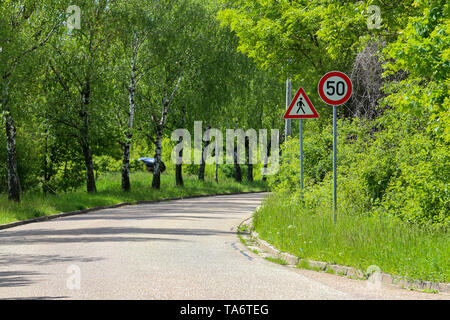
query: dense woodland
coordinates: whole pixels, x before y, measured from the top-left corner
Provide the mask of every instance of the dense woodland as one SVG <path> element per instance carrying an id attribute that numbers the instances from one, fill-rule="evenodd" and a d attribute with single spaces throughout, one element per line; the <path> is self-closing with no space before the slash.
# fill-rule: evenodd
<path id="1" fill-rule="evenodd" d="M 280 129 L 284 133 L 285 82 L 288 77 L 292 78 L 293 92 L 302 85 L 321 117 L 304 122 L 306 188 L 303 195 L 299 195 L 298 137 L 297 121 L 292 122 L 293 132 L 291 137 L 282 136 L 280 173 L 268 179 L 270 190 L 288 194 L 291 202 L 303 201 L 308 208 L 329 210 L 331 193 L 331 110 L 317 95 L 317 82 L 328 71 L 339 70 L 347 73 L 353 81 L 354 90 L 351 100 L 339 108 L 339 211 L 349 213 L 383 215 L 414 223 L 447 227 L 450 222 L 450 180 L 449 35 L 448 3 L 444 0 L 359 1 L 325 0 L 176 0 L 78 0 L 1 0 L 0 5 L 0 98 L 2 118 L 0 165 L 1 192 L 7 193 L 10 200 L 19 201 L 24 193 L 40 190 L 44 194 L 68 192 L 84 185 L 87 191 L 95 194 L 97 177 L 107 171 L 121 172 L 123 191 L 133 190 L 129 172 L 143 169 L 137 158 L 141 156 L 155 156 L 158 165 L 149 183 L 155 189 L 162 189 L 159 164 L 161 159 L 169 159 L 173 143 L 169 136 L 174 129 L 183 128 L 193 131 L 194 121 L 202 121 L 204 128 Z M 174 183 L 182 184 L 182 167 L 165 160 L 168 170 L 163 174 L 174 174 Z M 70 27 L 68 21 L 75 12 L 66 10 L 72 5 L 80 7 L 80 28 Z M 205 178 L 205 165 L 183 165 L 185 172 Z M 238 166 L 220 165 L 220 169 L 238 180 L 242 179 Z M 380 7 L 380 17 L 372 15 L 369 5 Z M 252 167 L 246 167 L 243 177 L 252 180 Z M 374 28 L 368 26 L 371 19 L 381 24 Z"/>
<path id="2" fill-rule="evenodd" d="M 338 109 L 338 186 L 339 212 L 349 214 L 386 216 L 394 220 L 398 219 L 412 223 L 440 226 L 448 226 L 450 221 L 450 143 L 449 58 L 450 50 L 448 2 L 439 0 L 367 1 L 314 0 L 310 1 L 263 1 L 227 0 L 218 15 L 220 20 L 231 28 L 239 38 L 239 50 L 245 53 L 264 70 L 284 70 L 286 76 L 292 75 L 294 87 L 303 86 L 320 113 L 319 120 L 307 120 L 304 136 L 306 187 L 303 198 L 299 191 L 298 138 L 289 140 L 282 150 L 280 173 L 271 180 L 271 190 L 289 193 L 289 201 L 293 205 L 303 201 L 306 209 L 321 212 L 330 212 L 332 190 L 332 133 L 331 120 L 332 108 L 324 105 L 317 93 L 317 83 L 324 74 L 332 70 L 338 70 L 348 73 L 355 89 L 350 101 Z M 380 17 L 370 9 L 370 5 L 378 5 Z"/>
<path id="3" fill-rule="evenodd" d="M 280 126 L 284 94 L 277 75 L 260 70 L 247 57 L 236 51 L 238 40 L 229 29 L 220 26 L 216 16 L 219 7 L 212 1 L 76 1 L 80 14 L 79 29 L 71 6 L 73 1 L 51 1 L 2 1 L 0 5 L 2 51 L 0 55 L 2 122 L 5 128 L 2 133 L 5 144 L 1 152 L 1 192 L 7 192 L 10 200 L 20 201 L 21 193 L 39 189 L 46 193 L 56 193 L 74 190 L 84 183 L 88 192 L 97 192 L 96 177 L 107 171 L 122 171 L 122 190 L 127 191 L 132 188 L 129 177 L 132 170 L 142 170 L 142 164 L 137 159 L 141 156 L 153 156 L 157 159 L 153 177 L 148 179 L 154 189 L 160 189 L 160 161 L 164 156 L 170 173 L 174 171 L 170 158 L 171 145 L 170 133 L 177 128 L 185 128 L 193 132 L 194 121 L 202 121 L 204 131 L 208 128 L 268 128 Z M 192 166 L 187 171 L 198 175 L 200 180 L 204 179 L 205 165 Z M 183 184 L 181 166 L 177 166 L 177 184 Z"/>

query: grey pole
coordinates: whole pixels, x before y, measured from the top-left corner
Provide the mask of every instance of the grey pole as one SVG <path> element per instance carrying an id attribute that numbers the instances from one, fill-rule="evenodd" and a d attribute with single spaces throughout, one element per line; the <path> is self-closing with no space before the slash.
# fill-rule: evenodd
<path id="1" fill-rule="evenodd" d="M 300 148 L 300 184 L 302 198 L 303 196 L 303 132 L 302 119 L 299 119 L 300 123 L 299 124 L 299 130 Z"/>
<path id="2" fill-rule="evenodd" d="M 337 194 L 337 174 L 336 170 L 337 166 L 336 160 L 337 148 L 337 138 L 336 121 L 337 107 L 333 105 L 333 223 L 336 223 L 336 216 Z"/>
<path id="3" fill-rule="evenodd" d="M 291 81 L 289 77 L 288 77 L 286 81 L 286 109 L 288 109 L 291 102 L 292 97 L 291 90 Z M 285 122 L 285 135 L 286 141 L 288 136 L 291 136 L 291 131 L 292 133 L 291 126 L 291 119 L 286 119 Z"/>

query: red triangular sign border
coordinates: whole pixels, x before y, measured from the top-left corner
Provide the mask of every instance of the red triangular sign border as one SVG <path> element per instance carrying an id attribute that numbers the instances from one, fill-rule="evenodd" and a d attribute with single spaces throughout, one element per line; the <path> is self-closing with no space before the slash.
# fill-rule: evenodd
<path id="1" fill-rule="evenodd" d="M 310 100 L 306 93 L 302 87 L 300 87 L 286 112 L 284 116 L 284 119 L 293 119 L 314 118 L 319 118 L 319 116 L 313 105 Z M 305 98 L 308 105 L 313 113 L 314 114 L 308 115 L 290 115 L 291 110 L 294 106 L 295 103 L 300 95 L 302 93 Z"/>

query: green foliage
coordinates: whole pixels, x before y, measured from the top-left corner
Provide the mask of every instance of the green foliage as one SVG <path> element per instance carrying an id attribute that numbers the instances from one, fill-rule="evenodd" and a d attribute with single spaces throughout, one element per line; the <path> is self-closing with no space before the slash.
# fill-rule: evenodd
<path id="1" fill-rule="evenodd" d="M 288 262 L 284 260 L 279 258 L 276 258 L 268 256 L 264 258 L 267 260 L 281 265 L 288 265 Z"/>
<path id="2" fill-rule="evenodd" d="M 449 197 L 450 113 L 448 82 L 449 65 L 448 2 L 436 0 L 430 1 L 400 2 L 397 8 L 389 10 L 381 5 L 385 35 L 379 39 L 387 43 L 382 54 L 385 64 L 387 84 L 384 90 L 387 95 L 378 105 L 386 111 L 375 121 L 363 121 L 356 118 L 338 120 L 338 209 L 341 214 L 387 216 L 394 220 L 399 219 L 416 224 L 448 227 L 450 218 Z M 302 197 L 299 191 L 299 137 L 287 141 L 282 148 L 280 172 L 268 181 L 273 191 L 290 194 L 291 204 L 302 202 L 306 208 L 315 212 L 330 211 L 331 207 L 332 184 L 331 161 L 332 133 L 329 117 L 326 122 L 307 123 L 304 138 L 304 158 L 305 190 Z M 315 33 L 319 40 L 328 40 L 331 58 L 357 50 L 367 40 L 365 31 L 357 27 L 366 20 L 360 14 L 352 15 L 351 11 L 360 12 L 368 3 L 364 2 L 340 4 L 332 0 L 323 7 L 294 9 L 288 4 L 274 8 L 264 1 L 256 1 L 257 5 L 247 7 L 248 13 L 238 8 L 224 9 L 223 20 L 229 23 L 237 16 L 270 11 L 290 13 L 301 11 L 310 19 L 314 19 L 322 25 Z M 241 39 L 252 51 L 260 52 L 257 46 L 251 46 L 246 34 L 233 25 Z M 287 22 L 281 19 L 277 21 L 286 27 Z M 267 38 L 259 38 L 268 45 Z M 352 25 L 351 32 L 346 27 Z M 323 52 L 317 59 L 324 57 Z"/>
<path id="3" fill-rule="evenodd" d="M 409 115 L 400 113 L 392 109 L 374 123 L 369 122 L 338 120 L 338 209 L 341 214 L 363 215 L 368 214 L 385 215 L 413 223 L 449 226 L 450 212 L 449 182 L 450 176 L 449 166 L 450 154 L 448 146 L 439 140 L 430 139 L 425 129 L 420 130 L 420 122 Z M 283 145 L 279 173 L 269 178 L 269 185 L 273 191 L 290 194 L 291 204 L 303 202 L 305 207 L 316 212 L 330 212 L 332 200 L 331 124 L 322 130 L 314 125 L 308 125 L 304 133 L 304 170 L 305 188 L 302 199 L 300 191 L 299 152 L 299 138 L 290 139 Z"/>
<path id="4" fill-rule="evenodd" d="M 118 172 L 121 170 L 122 164 L 121 160 L 115 159 L 110 156 L 106 155 L 102 155 L 104 156 L 95 157 L 94 160 L 94 166 L 97 171 L 104 172 Z"/>
<path id="5" fill-rule="evenodd" d="M 448 282 L 450 278 L 450 262 L 448 258 L 450 254 L 450 237 L 447 231 L 429 227 L 421 227 L 383 217 L 366 215 L 360 216 L 345 214 L 338 216 L 337 223 L 333 224 L 330 211 L 308 210 L 301 202 L 293 203 L 286 194 L 277 193 L 266 199 L 261 208 L 254 216 L 254 225 L 258 233 L 271 244 L 284 251 L 303 259 L 307 259 L 354 267 L 365 272 L 369 266 L 376 265 L 384 272 L 401 276 L 408 279 Z"/>
<path id="6" fill-rule="evenodd" d="M 39 166 L 39 145 L 28 136 L 24 132 L 18 131 L 25 134 L 21 135 L 17 142 L 18 156 L 18 168 L 19 174 L 22 180 L 22 188 L 25 190 L 34 190 L 39 184 L 38 174 Z M 6 153 L 6 149 L 2 148 L 0 151 L 0 177 L 1 181 L 7 181 Z M 0 192 L 7 192 L 7 183 L 0 183 Z M 5 135 L 3 129 L 0 133 L 0 140 L 5 142 Z"/>
<path id="7" fill-rule="evenodd" d="M 198 180 L 195 176 L 186 175 L 184 187 L 177 187 L 172 175 L 162 174 L 162 185 L 165 187 L 160 190 L 153 190 L 150 183 L 151 175 L 147 172 L 135 172 L 130 175 L 132 184 L 132 188 L 130 192 L 125 192 L 121 190 L 121 178 L 119 173 L 106 173 L 100 176 L 98 180 L 98 192 L 94 194 L 87 193 L 81 188 L 65 193 L 61 192 L 55 195 L 50 194 L 44 195 L 40 192 L 25 192 L 22 203 L 17 203 L 8 201 L 5 195 L 0 195 L 0 224 L 63 212 L 85 209 L 96 206 L 104 206 L 124 202 L 135 202 L 141 200 L 155 200 L 164 198 L 195 195 L 257 191 L 265 190 L 266 186 L 260 182 L 240 184 L 221 176 L 220 185 L 209 179 L 203 182 Z"/>
<path id="8" fill-rule="evenodd" d="M 417 117 L 428 119 L 427 129 L 433 137 L 440 139 L 446 144 L 450 143 L 449 129 L 450 119 L 449 83 L 448 76 L 450 69 L 450 23 L 448 17 L 449 5 L 447 1 L 433 0 L 435 1 L 415 1 L 415 5 L 421 9 L 422 14 L 408 18 L 408 25 L 402 31 L 397 41 L 390 43 L 385 50 L 385 54 L 388 59 L 386 75 L 391 75 L 397 72 L 408 72 L 408 77 L 400 81 L 394 81 L 388 84 L 386 90 L 389 94 L 383 103 L 396 106 L 401 112 L 411 113 Z"/>
<path id="9" fill-rule="evenodd" d="M 76 159 L 68 160 L 57 169 L 59 169 L 57 172 L 47 184 L 54 192 L 62 192 L 73 191 L 79 188 L 85 181 L 85 171 L 84 164 L 80 158 Z M 45 185 L 43 185 L 44 190 Z"/>
<path id="10" fill-rule="evenodd" d="M 424 224 L 432 224 L 446 226 L 450 226 L 450 191 L 448 187 L 450 182 L 450 154 L 448 146 L 440 143 L 434 143 L 425 137 L 420 135 L 416 135 L 408 139 L 408 143 L 401 146 L 398 155 L 403 158 L 398 160 L 398 168 L 399 174 L 390 182 L 386 197 L 381 204 L 384 209 L 391 214 L 399 217 L 406 221 Z"/>
<path id="11" fill-rule="evenodd" d="M 255 218 L 255 225 L 262 236 L 270 242 L 299 256 L 357 266 L 364 270 L 371 264 L 377 264 L 384 271 L 422 279 L 448 281 L 450 199 L 449 194 L 450 166 L 450 105 L 448 76 L 450 67 L 448 0 L 414 0 L 397 1 L 394 5 L 384 1 L 305 1 L 223 0 L 218 16 L 222 24 L 230 27 L 239 38 L 239 50 L 249 56 L 263 69 L 278 72 L 283 79 L 288 76 L 305 88 L 321 116 L 318 120 L 304 121 L 304 166 L 305 190 L 300 193 L 299 144 L 298 136 L 288 140 L 282 146 L 279 173 L 269 178 L 269 186 L 276 194 L 267 201 Z M 331 108 L 320 106 L 316 93 L 318 80 L 326 71 L 337 70 L 347 72 L 352 69 L 355 57 L 368 43 L 377 43 L 377 56 L 383 63 L 384 79 L 373 79 L 385 83 L 383 99 L 378 101 L 378 119 L 368 120 L 340 118 L 338 122 L 338 223 L 335 227 L 331 222 L 332 190 L 332 131 L 330 115 Z M 366 24 L 369 4 L 381 7 L 382 28 L 369 30 Z M 339 107 L 339 116 L 347 116 L 343 107 Z"/>
<path id="12" fill-rule="evenodd" d="M 242 0 L 221 0 L 222 6 L 217 16 L 223 25 L 227 25 L 235 32 L 239 39 L 239 50 L 245 53 L 263 68 L 275 70 L 285 77 L 290 74 L 295 82 L 299 82 L 309 91 L 316 91 L 316 85 L 321 76 L 326 72 L 332 70 L 348 71 L 357 52 L 369 41 L 375 38 L 392 41 L 395 37 L 409 15 L 419 10 L 411 6 L 411 1 L 397 1 L 395 6 L 381 1 L 352 1 L 330 0 L 325 2 L 321 0 L 284 0 L 276 1 L 256 0 L 252 1 Z M 382 13 L 382 29 L 369 30 L 367 26 L 368 10 L 368 5 L 378 5 Z"/>
<path id="13" fill-rule="evenodd" d="M 209 125 L 219 128 L 242 127 L 270 128 L 281 123 L 279 105 L 283 95 L 276 75 L 261 71 L 244 55 L 236 51 L 238 40 L 228 28 L 221 28 L 216 18 L 217 5 L 215 1 L 180 0 L 148 1 L 129 0 L 92 2 L 84 0 L 73 3 L 67 0 L 19 1 L 0 1 L 0 35 L 0 110 L 3 127 L 6 115 L 11 115 L 17 129 L 17 163 L 23 192 L 40 189 L 45 192 L 56 193 L 77 189 L 86 179 L 92 157 L 95 177 L 101 179 L 103 174 L 120 171 L 122 167 L 122 148 L 125 142 L 131 142 L 130 171 L 142 170 L 144 165 L 136 159 L 142 156 L 154 157 L 155 151 L 153 140 L 161 121 L 161 102 L 168 97 L 177 80 L 181 76 L 180 86 L 168 110 L 166 124 L 163 128 L 163 159 L 167 168 L 166 174 L 174 174 L 175 168 L 170 159 L 171 143 L 167 136 L 175 128 L 191 128 L 195 120 L 202 120 Z M 134 125 L 129 124 L 129 90 L 132 55 L 136 54 L 134 67 L 135 83 L 135 110 Z M 71 14 L 65 11 L 72 4 L 81 7 L 81 29 L 68 29 L 67 19 Z M 6 149 L 0 150 L 0 176 L 2 182 L 0 192 L 7 191 Z M 185 173 L 197 174 L 198 165 L 193 164 L 182 167 Z M 214 168 L 207 165 L 207 175 L 214 175 Z M 258 113 L 258 117 L 249 116 L 248 109 Z M 255 168 L 255 178 L 260 176 Z"/>
<path id="14" fill-rule="evenodd" d="M 169 154 L 174 144 L 166 136 L 175 128 L 191 128 L 195 119 L 216 128 L 282 128 L 285 90 L 279 79 L 290 75 L 295 83 L 303 86 L 321 115 L 320 119 L 305 121 L 304 152 L 305 191 L 300 195 L 298 137 L 286 141 L 282 147 L 280 171 L 268 180 L 272 190 L 289 196 L 291 204 L 301 203 L 312 212 L 328 212 L 331 206 L 332 170 L 331 152 L 332 146 L 331 108 L 321 104 L 316 94 L 318 78 L 332 69 L 350 72 L 356 56 L 368 42 L 378 43 L 385 70 L 385 97 L 379 104 L 381 116 L 377 120 L 345 119 L 343 107 L 339 107 L 338 138 L 338 212 L 358 216 L 370 215 L 424 225 L 449 227 L 449 201 L 450 104 L 448 75 L 450 67 L 448 4 L 445 0 L 401 0 L 392 5 L 383 1 L 223 0 L 219 2 L 187 0 L 173 1 L 81 1 L 83 29 L 68 31 L 64 24 L 67 1 L 49 0 L 39 2 L 39 10 L 28 16 L 34 1 L 22 0 L 15 4 L 11 1 L 0 2 L 0 31 L 1 44 L 0 65 L 3 116 L 11 114 L 16 121 L 18 169 L 24 192 L 40 188 L 46 192 L 58 192 L 77 189 L 85 178 L 86 165 L 80 144 L 88 142 L 93 155 L 96 176 L 120 171 L 122 163 L 121 144 L 131 139 L 131 171 L 143 170 L 143 165 L 136 159 L 142 156 L 153 156 L 155 151 L 152 139 L 161 124 L 161 105 L 181 75 L 180 87 L 168 111 L 163 128 L 162 159 L 171 175 L 176 171 Z M 130 64 L 135 37 L 141 40 L 136 59 L 136 120 L 133 129 L 128 128 Z M 369 30 L 366 25 L 368 5 L 380 5 L 383 24 L 380 29 Z M 4 149 L 1 153 L 0 178 L 7 181 L 6 153 Z M 224 164 L 219 169 L 221 176 L 234 177 L 234 166 Z M 54 33 L 35 51 L 26 52 L 54 27 Z M 183 165 L 184 173 L 197 175 L 198 164 Z M 206 177 L 214 176 L 214 166 L 206 165 Z M 254 166 L 255 179 L 261 178 L 259 164 Z M 247 167 L 241 164 L 242 174 L 245 180 Z M 5 191 L 7 183 L 2 183 L 0 191 Z"/>

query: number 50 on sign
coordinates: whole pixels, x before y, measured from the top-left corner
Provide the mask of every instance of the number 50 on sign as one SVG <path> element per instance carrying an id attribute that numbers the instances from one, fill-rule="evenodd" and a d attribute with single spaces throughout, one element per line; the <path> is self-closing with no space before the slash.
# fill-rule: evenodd
<path id="1" fill-rule="evenodd" d="M 350 98 L 352 91 L 352 85 L 351 81 L 348 76 L 341 72 L 337 71 L 332 71 L 323 76 L 319 82 L 318 91 L 320 96 L 324 102 L 330 105 L 339 105 L 343 104 Z"/>

